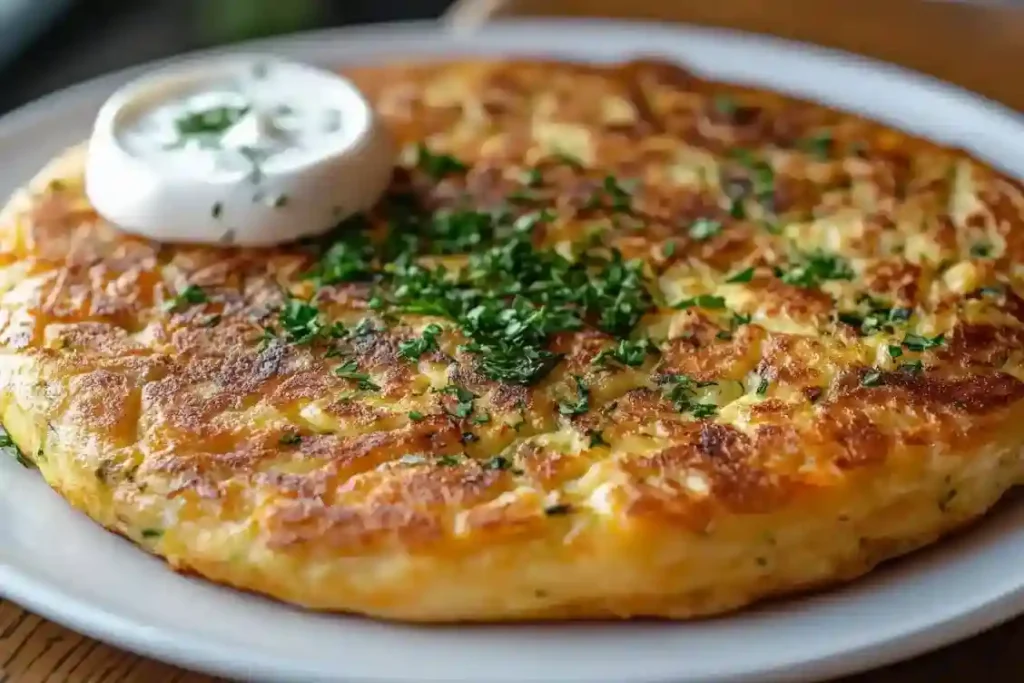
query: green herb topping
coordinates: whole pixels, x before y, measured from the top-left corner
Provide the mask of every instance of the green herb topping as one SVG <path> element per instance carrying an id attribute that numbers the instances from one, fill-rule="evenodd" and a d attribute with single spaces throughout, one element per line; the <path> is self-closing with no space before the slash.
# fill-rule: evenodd
<path id="1" fill-rule="evenodd" d="M 456 402 L 454 408 L 448 412 L 453 416 L 459 418 L 468 418 L 474 409 L 474 400 L 477 396 L 472 392 L 457 385 L 448 385 L 439 391 L 441 393 L 455 396 Z"/>
<path id="2" fill-rule="evenodd" d="M 438 180 L 448 175 L 463 172 L 469 169 L 467 165 L 453 156 L 445 154 L 435 154 L 423 144 L 417 146 L 416 166 L 433 179 Z"/>
<path id="3" fill-rule="evenodd" d="M 934 337 L 928 337 L 912 333 L 908 333 L 904 338 L 903 342 L 903 346 L 911 351 L 920 352 L 936 347 L 941 346 L 944 342 L 944 335 L 941 334 Z"/>
<path id="4" fill-rule="evenodd" d="M 697 402 L 696 397 L 697 389 L 715 385 L 717 382 L 703 381 L 696 381 L 687 375 L 679 374 L 668 374 L 660 377 L 658 381 L 666 398 L 673 403 L 676 410 L 680 412 L 688 412 L 697 418 L 711 417 L 718 412 L 715 404 Z"/>
<path id="5" fill-rule="evenodd" d="M 358 363 L 354 360 L 350 359 L 345 361 L 339 366 L 334 371 L 336 375 L 342 378 L 356 381 L 359 389 L 365 391 L 378 391 L 380 387 L 371 381 L 367 373 L 359 371 Z"/>
<path id="6" fill-rule="evenodd" d="M 175 120 L 175 130 L 181 138 L 194 137 L 218 136 L 224 133 L 233 126 L 251 110 L 249 106 L 219 106 L 184 114 Z"/>
<path id="7" fill-rule="evenodd" d="M 699 218 L 691 224 L 688 231 L 691 238 L 697 241 L 704 241 L 721 233 L 723 227 L 720 221 L 704 218 Z"/>
<path id="8" fill-rule="evenodd" d="M 298 345 L 311 344 L 316 341 L 342 337 L 344 333 L 343 327 L 339 324 L 330 324 L 326 323 L 319 309 L 308 302 L 293 298 L 288 300 L 279 312 L 278 321 L 288 342 Z"/>
<path id="9" fill-rule="evenodd" d="M 563 415 L 570 416 L 585 414 L 589 409 L 589 388 L 582 378 L 578 376 L 573 377 L 576 387 L 576 398 L 560 402 L 558 406 L 559 413 Z"/>
<path id="10" fill-rule="evenodd" d="M 780 272 L 780 276 L 783 282 L 803 288 L 814 288 L 820 286 L 824 281 L 835 280 L 851 280 L 855 276 L 852 268 L 842 259 L 838 256 L 817 252 L 804 255 L 802 260 L 785 271 Z"/>
<path id="11" fill-rule="evenodd" d="M 483 463 L 483 469 L 504 471 L 512 468 L 512 461 L 502 456 L 494 456 Z"/>
<path id="12" fill-rule="evenodd" d="M 438 349 L 436 337 L 442 333 L 442 329 L 439 325 L 431 323 L 425 327 L 420 337 L 415 339 L 400 342 L 398 352 L 401 357 L 413 361 L 417 360 L 424 354 Z"/>
<path id="13" fill-rule="evenodd" d="M 197 285 L 191 284 L 171 299 L 164 302 L 163 306 L 165 311 L 177 311 L 189 305 L 193 305 L 205 303 L 209 300 L 207 295 L 203 289 Z"/>
<path id="14" fill-rule="evenodd" d="M 294 432 L 289 432 L 282 435 L 279 439 L 279 443 L 282 445 L 296 445 L 301 443 L 302 437 L 298 433 Z"/>
<path id="15" fill-rule="evenodd" d="M 882 375 L 881 371 L 874 369 L 867 371 L 862 377 L 861 382 L 862 386 L 870 387 L 879 386 L 882 382 Z"/>
<path id="16" fill-rule="evenodd" d="M 826 131 L 822 131 L 814 134 L 803 140 L 799 143 L 799 147 L 820 161 L 827 161 L 831 156 L 833 144 L 833 138 L 830 132 Z"/>
<path id="17" fill-rule="evenodd" d="M 593 365 L 607 365 L 613 361 L 625 366 L 636 367 L 642 366 L 648 354 L 657 350 L 647 337 L 636 340 L 623 339 L 617 342 L 613 347 L 603 350 L 596 355 L 592 361 Z"/>

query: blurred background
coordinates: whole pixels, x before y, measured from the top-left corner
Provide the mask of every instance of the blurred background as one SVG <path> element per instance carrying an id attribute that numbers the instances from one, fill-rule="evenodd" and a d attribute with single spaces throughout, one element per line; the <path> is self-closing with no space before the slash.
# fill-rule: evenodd
<path id="1" fill-rule="evenodd" d="M 0 114 L 52 91 L 113 70 L 197 48 L 305 29 L 374 22 L 438 17 L 453 0 L 0 0 Z"/>
<path id="2" fill-rule="evenodd" d="M 830 46 L 906 66 L 968 88 L 1024 112 L 1024 86 L 1020 82 L 1020 64 L 1024 63 L 1024 0 L 475 0 L 462 3 L 469 23 L 488 15 L 581 15 L 677 21 L 746 30 Z M 0 114 L 45 94 L 110 71 L 194 49 L 300 30 L 387 21 L 436 18 L 454 4 L 454 0 L 0 0 Z"/>

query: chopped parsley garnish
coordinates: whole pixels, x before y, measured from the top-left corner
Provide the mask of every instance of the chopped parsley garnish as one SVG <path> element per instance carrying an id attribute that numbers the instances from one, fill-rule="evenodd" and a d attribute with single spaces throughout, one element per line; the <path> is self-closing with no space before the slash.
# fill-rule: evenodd
<path id="1" fill-rule="evenodd" d="M 688 231 L 691 238 L 697 241 L 704 241 L 721 233 L 723 227 L 720 221 L 701 217 L 694 221 L 690 226 Z"/>
<path id="2" fill-rule="evenodd" d="M 712 101 L 714 110 L 723 116 L 731 119 L 735 114 L 738 108 L 736 102 L 731 96 L 723 94 L 719 94 L 714 96 Z"/>
<path id="3" fill-rule="evenodd" d="M 625 336 L 639 321 L 642 316 L 651 306 L 651 297 L 645 286 L 642 272 L 643 264 L 638 261 L 625 261 L 619 252 L 615 251 L 612 256 L 590 279 L 584 290 L 583 303 L 587 310 L 597 312 L 598 316 L 597 326 L 608 333 L 618 336 Z"/>
<path id="4" fill-rule="evenodd" d="M 472 392 L 465 388 L 454 384 L 449 384 L 439 391 L 441 393 L 455 396 L 456 400 L 455 408 L 447 412 L 451 415 L 458 418 L 467 418 L 473 412 L 476 395 Z"/>
<path id="5" fill-rule="evenodd" d="M 223 212 L 223 202 L 215 202 L 211 208 L 211 216 L 216 219 L 220 218 Z"/>
<path id="6" fill-rule="evenodd" d="M 572 510 L 571 504 L 557 504 L 545 507 L 544 511 L 547 516 L 557 516 L 569 514 Z"/>
<path id="7" fill-rule="evenodd" d="M 934 337 L 928 337 L 912 333 L 908 333 L 904 338 L 902 345 L 911 351 L 920 352 L 936 347 L 941 346 L 944 342 L 945 337 L 942 333 Z"/>
<path id="8" fill-rule="evenodd" d="M 774 187 L 775 179 L 775 174 L 773 168 L 767 163 L 762 161 L 755 164 L 752 169 L 755 195 L 760 202 L 768 208 L 773 210 L 775 189 Z"/>
<path id="9" fill-rule="evenodd" d="M 861 383 L 863 386 L 870 387 L 874 387 L 880 385 L 882 381 L 882 374 L 880 370 L 870 370 L 862 376 Z"/>
<path id="10" fill-rule="evenodd" d="M 435 253 L 446 254 L 454 254 L 470 252 L 493 239 L 495 230 L 495 216 L 491 213 L 466 210 L 458 211 L 440 211 L 434 214 L 427 231 L 432 249 Z"/>
<path id="11" fill-rule="evenodd" d="M 495 456 L 484 462 L 483 468 L 489 470 L 495 470 L 502 471 L 512 469 L 512 461 L 505 457 L 501 456 Z"/>
<path id="12" fill-rule="evenodd" d="M 343 333 L 343 329 L 339 324 L 329 325 L 324 321 L 318 308 L 307 302 L 293 298 L 288 300 L 279 312 L 278 320 L 288 342 L 293 344 L 300 345 L 310 344 L 316 341 L 340 337 Z"/>
<path id="13" fill-rule="evenodd" d="M 619 213 L 630 213 L 632 209 L 632 194 L 615 176 L 606 175 L 600 188 L 594 192 L 587 205 L 588 208 L 595 208 L 602 205 L 602 196 L 612 211 Z"/>
<path id="14" fill-rule="evenodd" d="M 892 308 L 889 312 L 889 319 L 894 322 L 905 322 L 909 320 L 913 313 L 913 310 L 909 308 Z"/>
<path id="15" fill-rule="evenodd" d="M 349 359 L 344 362 L 334 370 L 335 374 L 342 378 L 356 381 L 359 389 L 365 391 L 372 391 L 379 390 L 380 387 L 371 381 L 367 373 L 359 371 L 358 363 L 354 359 Z"/>
<path id="16" fill-rule="evenodd" d="M 755 271 L 755 267 L 750 267 L 729 276 L 726 280 L 727 283 L 747 283 L 751 281 Z"/>
<path id="17" fill-rule="evenodd" d="M 762 377 L 756 389 L 756 395 L 764 397 L 767 393 L 768 389 L 770 385 L 770 380 L 766 377 Z"/>
<path id="18" fill-rule="evenodd" d="M 513 191 L 506 195 L 506 200 L 511 203 L 526 204 L 540 201 L 541 197 L 530 188 L 525 187 Z"/>
<path id="19" fill-rule="evenodd" d="M 584 414 L 589 411 L 589 388 L 581 377 L 575 376 L 573 377 L 576 387 L 576 398 L 559 402 L 558 407 L 560 415 L 572 416 Z"/>
<path id="20" fill-rule="evenodd" d="M 441 457 L 436 461 L 439 466 L 446 467 L 453 467 L 457 466 L 462 462 L 462 458 L 460 456 L 452 455 L 446 455 Z"/>
<path id="21" fill-rule="evenodd" d="M 673 305 L 674 309 L 686 309 L 696 307 L 711 309 L 721 309 L 725 308 L 725 300 L 723 297 L 705 294 L 685 299 Z"/>
<path id="22" fill-rule="evenodd" d="M 611 360 L 625 366 L 636 367 L 644 364 L 647 354 L 656 350 L 653 344 L 646 338 L 635 340 L 624 339 L 617 342 L 615 346 L 601 351 L 593 358 L 592 365 L 607 365 Z"/>
<path id="23" fill-rule="evenodd" d="M 224 105 L 184 114 L 175 120 L 175 130 L 181 138 L 203 136 L 214 136 L 222 134 L 233 126 L 249 112 L 250 106 L 228 106 Z"/>
<path id="24" fill-rule="evenodd" d="M 301 441 L 301 437 L 298 433 L 292 432 L 284 434 L 279 438 L 279 443 L 282 445 L 298 445 Z"/>
<path id="25" fill-rule="evenodd" d="M 540 186 L 543 182 L 543 176 L 541 171 L 536 168 L 524 170 L 520 181 L 528 188 L 535 188 Z"/>
<path id="26" fill-rule="evenodd" d="M 470 421 L 473 424 L 480 425 L 489 423 L 491 419 L 490 415 L 486 413 L 479 413 L 472 417 Z"/>
<path id="27" fill-rule="evenodd" d="M 695 418 L 712 417 L 717 411 L 717 405 L 709 403 L 698 403 L 696 393 L 697 389 L 715 385 L 717 382 L 697 381 L 686 375 L 680 374 L 667 374 L 659 378 L 658 382 L 661 386 L 664 396 L 673 403 L 674 408 L 678 411 L 691 413 Z"/>
<path id="28" fill-rule="evenodd" d="M 868 335 L 881 331 L 894 332 L 897 326 L 909 320 L 913 313 L 912 309 L 899 307 L 889 308 L 887 304 L 868 296 L 863 296 L 859 303 L 860 310 L 840 313 L 838 317 L 839 321 L 858 329 L 861 334 Z"/>
<path id="29" fill-rule="evenodd" d="M 408 412 L 408 416 L 410 420 L 415 421 L 420 421 L 424 419 L 424 414 L 419 411 L 414 410 Z"/>
<path id="30" fill-rule="evenodd" d="M 893 359 L 901 357 L 903 355 L 903 351 L 901 347 L 897 345 L 887 345 L 887 352 L 890 358 L 894 358 Z"/>
<path id="31" fill-rule="evenodd" d="M 145 539 L 154 539 L 162 537 L 164 532 L 162 530 L 153 528 L 146 528 L 141 531 L 141 536 Z"/>
<path id="32" fill-rule="evenodd" d="M 731 150 L 731 156 L 748 169 L 749 179 L 746 183 L 737 183 L 735 188 L 728 193 L 733 201 L 734 218 L 744 218 L 742 204 L 738 210 L 742 213 L 737 216 L 737 205 L 747 193 L 747 187 L 767 211 L 774 211 L 775 181 L 775 175 L 774 170 L 768 162 L 758 158 L 749 150 L 739 148 Z"/>
<path id="33" fill-rule="evenodd" d="M 617 249 L 587 249 L 570 259 L 554 249 L 537 248 L 533 238 L 537 226 L 554 218 L 547 210 L 517 215 L 506 209 L 486 212 L 448 209 L 429 214 L 411 197 L 396 194 L 388 208 L 389 231 L 380 245 L 370 241 L 365 217 L 341 225 L 332 239 L 318 241 L 320 258 L 308 275 L 318 287 L 353 280 L 373 280 L 373 291 L 367 306 L 385 317 L 403 314 L 434 316 L 452 321 L 468 339 L 458 350 L 475 356 L 475 369 L 491 380 L 528 386 L 545 376 L 562 358 L 548 347 L 553 335 L 590 325 L 621 338 L 627 337 L 640 320 L 654 305 L 643 261 L 625 259 Z M 293 342 L 340 336 L 345 330 L 330 325 L 311 303 L 294 302 L 283 313 L 281 324 Z M 400 343 L 400 355 L 413 360 L 436 348 L 437 326 L 427 328 L 420 338 Z M 468 262 L 456 269 L 417 261 L 416 256 L 421 253 L 469 253 Z M 603 183 L 601 196 L 622 210 L 630 193 L 614 178 Z M 430 166 L 438 165 L 437 155 L 426 155 Z"/>
<path id="34" fill-rule="evenodd" d="M 417 146 L 416 166 L 433 179 L 439 180 L 448 175 L 465 171 L 468 169 L 467 165 L 455 157 L 447 154 L 435 154 L 422 143 Z"/>
<path id="35" fill-rule="evenodd" d="M 827 161 L 831 155 L 833 144 L 833 138 L 830 132 L 826 131 L 822 131 L 814 134 L 803 140 L 799 143 L 799 147 L 820 161 Z"/>
<path id="36" fill-rule="evenodd" d="M 709 403 L 695 403 L 690 408 L 691 415 L 695 418 L 700 419 L 712 417 L 716 414 L 718 409 L 717 405 Z"/>
<path id="37" fill-rule="evenodd" d="M 364 217 L 358 216 L 342 222 L 334 231 L 336 238 L 321 255 L 317 264 L 307 273 L 306 277 L 315 281 L 318 286 L 322 286 L 367 279 L 373 273 L 372 266 L 373 248 L 365 236 L 365 231 L 368 226 Z"/>
<path id="38" fill-rule="evenodd" d="M 191 284 L 171 299 L 164 302 L 163 307 L 165 311 L 175 311 L 190 305 L 202 304 L 208 302 L 209 298 L 203 289 L 197 285 Z"/>
<path id="39" fill-rule="evenodd" d="M 991 256 L 993 250 L 990 244 L 983 242 L 974 243 L 970 248 L 970 255 L 974 258 L 987 258 Z"/>
<path id="40" fill-rule="evenodd" d="M 734 218 L 739 219 L 745 219 L 747 215 L 743 197 L 735 197 L 730 200 L 729 214 Z"/>
<path id="41" fill-rule="evenodd" d="M 815 288 L 825 281 L 834 280 L 851 280 L 855 276 L 852 269 L 841 257 L 820 252 L 804 254 L 802 260 L 780 274 L 782 281 L 788 284 L 804 288 Z"/>
<path id="42" fill-rule="evenodd" d="M 33 467 L 33 463 L 27 459 L 11 438 L 8 432 L 0 426 L 0 451 L 4 452 L 9 456 L 14 458 L 18 463 L 24 467 L 29 468 Z"/>
<path id="43" fill-rule="evenodd" d="M 442 329 L 439 325 L 431 323 L 424 328 L 420 337 L 413 339 L 400 342 L 398 352 L 401 357 L 413 361 L 417 360 L 424 354 L 438 349 L 436 337 L 442 333 Z"/>
<path id="44" fill-rule="evenodd" d="M 677 245 L 675 241 L 667 241 L 662 246 L 662 253 L 664 257 L 669 258 L 675 254 Z"/>
<path id="45" fill-rule="evenodd" d="M 916 360 L 910 362 L 904 363 L 899 366 L 899 369 L 905 372 L 912 374 L 917 374 L 923 371 L 923 364 L 921 360 Z"/>
<path id="46" fill-rule="evenodd" d="M 588 431 L 589 441 L 589 447 L 593 448 L 605 446 L 609 446 L 608 442 L 603 437 L 601 431 L 595 430 Z"/>

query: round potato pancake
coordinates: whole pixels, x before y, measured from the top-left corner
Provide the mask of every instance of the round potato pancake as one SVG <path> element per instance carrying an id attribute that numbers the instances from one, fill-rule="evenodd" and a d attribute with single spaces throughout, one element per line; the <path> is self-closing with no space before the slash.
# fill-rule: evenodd
<path id="1" fill-rule="evenodd" d="M 674 65 L 650 61 L 601 66 L 526 60 L 456 62 L 353 70 L 404 150 L 387 195 L 369 215 L 347 221 L 325 238 L 268 250 L 161 245 L 122 234 L 95 214 L 82 191 L 83 148 L 70 149 L 13 198 L 0 219 L 0 419 L 18 448 L 7 446 L 76 508 L 182 571 L 305 606 L 405 620 L 440 621 L 654 616 L 684 618 L 731 610 L 771 595 L 852 579 L 888 558 L 927 544 L 985 512 L 1022 477 L 1024 435 L 1024 195 L 1021 184 L 968 157 L 844 113 L 764 92 L 707 82 Z"/>

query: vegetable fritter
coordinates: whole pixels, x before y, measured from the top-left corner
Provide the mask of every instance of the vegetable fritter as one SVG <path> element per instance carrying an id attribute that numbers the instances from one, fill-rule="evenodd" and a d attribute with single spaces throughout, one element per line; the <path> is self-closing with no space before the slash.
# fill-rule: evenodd
<path id="1" fill-rule="evenodd" d="M 0 419 L 11 435 L 0 448 L 32 466 L 74 506 L 183 571 L 317 609 L 423 621 L 656 616 L 683 618 L 731 610 L 770 595 L 852 579 L 881 561 L 931 542 L 986 511 L 1024 475 L 1024 188 L 968 156 L 843 113 L 770 93 L 709 82 L 673 65 L 648 60 L 609 66 L 500 59 L 352 70 L 404 149 L 386 197 L 369 214 L 350 219 L 322 238 L 267 251 L 163 245 L 121 234 L 95 214 L 82 194 L 82 148 L 68 151 L 12 200 L 0 221 Z"/>

